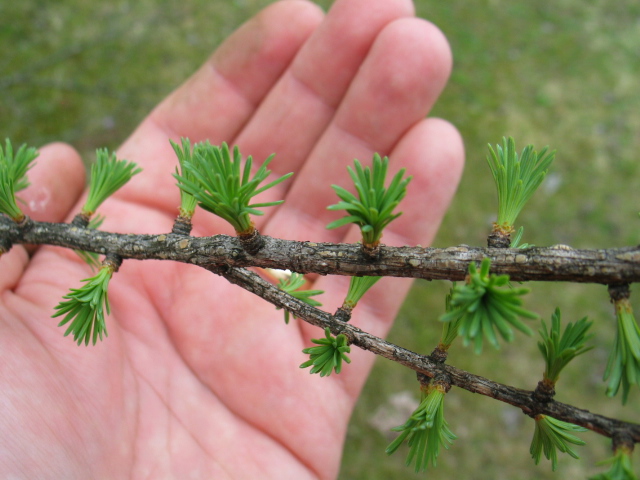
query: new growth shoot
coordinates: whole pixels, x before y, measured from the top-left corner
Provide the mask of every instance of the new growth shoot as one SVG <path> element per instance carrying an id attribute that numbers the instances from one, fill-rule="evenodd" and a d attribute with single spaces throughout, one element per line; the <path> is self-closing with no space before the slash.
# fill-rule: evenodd
<path id="1" fill-rule="evenodd" d="M 533 319 L 539 316 L 523 308 L 521 297 L 530 291 L 525 288 L 513 288 L 509 286 L 509 276 L 489 274 L 491 260 L 485 257 L 478 272 L 475 262 L 470 262 L 466 284 L 458 284 L 453 288 L 450 301 L 450 310 L 439 319 L 443 322 L 457 322 L 458 332 L 463 338 L 465 346 L 473 342 L 475 347 L 475 353 L 481 353 L 483 345 L 483 338 L 489 341 L 495 348 L 499 348 L 496 330 L 504 340 L 509 341 L 513 339 L 512 326 L 528 335 L 532 333 L 531 329 L 517 317 Z"/>
<path id="2" fill-rule="evenodd" d="M 293 173 L 286 174 L 265 185 L 259 186 L 272 173 L 267 168 L 275 155 L 270 155 L 252 177 L 253 158 L 250 156 L 243 162 L 239 149 L 235 146 L 232 154 L 227 144 L 215 146 L 207 142 L 196 144 L 189 155 L 190 144 L 188 140 L 182 140 L 182 149 L 173 146 L 180 160 L 181 173 L 174 175 L 178 182 L 179 188 L 185 193 L 194 197 L 202 208 L 222 218 L 231 224 L 238 235 L 251 235 L 256 230 L 249 215 L 265 215 L 259 208 L 281 205 L 282 200 L 250 204 L 252 198 L 288 179 Z"/>
<path id="3" fill-rule="evenodd" d="M 496 145 L 495 150 L 490 144 L 487 159 L 497 187 L 498 199 L 498 216 L 492 232 L 500 237 L 505 237 L 508 241 L 503 241 L 496 246 L 509 246 L 508 236 L 515 231 L 515 222 L 522 209 L 544 179 L 554 158 L 555 151 L 548 153 L 548 147 L 543 148 L 538 154 L 532 145 L 527 145 L 519 156 L 513 138 L 503 138 L 502 145 Z"/>
<path id="4" fill-rule="evenodd" d="M 4 150 L 0 146 L 0 212 L 8 216 L 17 223 L 24 221 L 25 216 L 17 204 L 16 193 L 28 187 L 29 183 L 25 173 L 33 166 L 33 162 L 38 155 L 37 149 L 31 147 L 27 148 L 26 145 L 21 145 L 15 153 L 10 140 L 6 138 Z"/>
<path id="5" fill-rule="evenodd" d="M 87 200 L 82 208 L 81 213 L 85 218 L 89 219 L 106 199 L 127 183 L 132 177 L 142 171 L 135 163 L 125 160 L 117 158 L 115 153 L 109 153 L 107 149 L 98 149 L 96 153 L 97 157 L 95 162 L 91 168 L 91 175 Z"/>
<path id="6" fill-rule="evenodd" d="M 364 253 L 370 257 L 376 257 L 384 228 L 402 214 L 393 211 L 406 194 L 406 188 L 412 177 L 403 178 L 406 169 L 401 169 L 393 178 L 389 186 L 384 187 L 389 161 L 387 157 L 381 158 L 377 152 L 374 156 L 372 169 L 368 167 L 363 167 L 357 158 L 354 162 L 355 170 L 348 166 L 347 168 L 357 192 L 357 197 L 345 189 L 336 185 L 331 185 L 341 201 L 328 207 L 329 210 L 346 210 L 346 216 L 327 225 L 329 230 L 353 223 L 360 227 Z"/>
<path id="7" fill-rule="evenodd" d="M 444 399 L 446 392 L 446 387 L 433 380 L 429 385 L 422 386 L 422 401 L 418 407 L 404 424 L 391 430 L 401 433 L 386 449 L 387 454 L 393 454 L 406 441 L 409 448 L 406 464 L 408 466 L 415 462 L 415 472 L 425 471 L 430 462 L 435 468 L 441 445 L 447 449 L 457 437 L 450 430 L 444 416 Z"/>
<path id="8" fill-rule="evenodd" d="M 321 290 L 307 290 L 301 289 L 305 282 L 304 275 L 294 272 L 290 275 L 280 279 L 277 287 L 295 298 L 304 302 L 311 306 L 316 307 L 322 306 L 322 303 L 311 297 L 325 293 Z M 288 324 L 290 319 L 290 315 L 289 311 L 285 309 L 284 316 L 285 323 Z"/>

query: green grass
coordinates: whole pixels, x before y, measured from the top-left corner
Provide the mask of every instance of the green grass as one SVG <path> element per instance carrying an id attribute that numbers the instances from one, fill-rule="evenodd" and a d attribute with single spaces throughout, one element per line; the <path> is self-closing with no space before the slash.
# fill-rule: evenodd
<path id="1" fill-rule="evenodd" d="M 417 0 L 418 14 L 439 26 L 451 41 L 455 62 L 452 79 L 433 112 L 458 126 L 466 143 L 467 163 L 461 186 L 435 243 L 439 246 L 458 244 L 484 245 L 498 206 L 486 159 L 486 143 L 498 143 L 503 135 L 513 136 L 520 148 L 527 143 L 558 150 L 549 176 L 517 221 L 525 226 L 524 242 L 540 245 L 563 243 L 576 247 L 608 247 L 640 243 L 640 163 L 636 157 L 640 147 L 640 61 L 639 3 L 635 0 L 477 2 Z M 195 70 L 225 36 L 269 1 L 259 0 L 167 2 L 141 1 L 89 2 L 70 0 L 47 2 L 0 2 L 0 18 L 9 19 L 0 30 L 0 44 L 13 47 L 0 49 L 0 133 L 16 142 L 36 145 L 55 140 L 69 141 L 89 159 L 96 147 L 116 148 L 145 115 L 159 101 Z M 607 440 L 592 433 L 582 434 L 588 445 L 579 449 L 580 461 L 560 457 L 558 472 L 553 476 L 548 461 L 535 468 L 528 452 L 534 422 L 513 407 L 455 389 L 447 395 L 445 412 L 452 431 L 459 437 L 450 450 L 441 452 L 437 469 L 420 476 L 404 466 L 405 449 L 388 458 L 383 452 L 392 437 L 371 419 L 390 419 L 389 427 L 402 424 L 412 409 L 393 419 L 395 401 L 420 398 L 414 373 L 379 359 L 350 425 L 340 479 L 482 478 L 507 479 L 582 478 L 602 470 L 593 464 L 609 455 Z M 594 321 L 595 349 L 571 363 L 561 375 L 557 398 L 597 412 L 638 421 L 640 394 L 633 390 L 628 406 L 622 409 L 619 398 L 607 400 L 601 378 L 616 325 L 604 286 L 534 284 L 525 306 L 548 319 L 558 305 L 566 322 L 587 316 Z M 450 354 L 450 363 L 499 381 L 532 390 L 545 368 L 536 346 L 537 338 L 520 337 L 497 352 L 488 347 L 479 358 L 456 342 Z M 446 283 L 417 283 L 399 316 L 389 339 L 416 351 L 429 353 L 438 342 Z M 640 311 L 637 291 L 633 304 Z"/>

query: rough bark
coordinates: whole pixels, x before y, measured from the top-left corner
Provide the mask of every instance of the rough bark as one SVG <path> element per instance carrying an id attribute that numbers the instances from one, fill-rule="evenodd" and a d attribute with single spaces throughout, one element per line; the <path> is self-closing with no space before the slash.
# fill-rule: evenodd
<path id="1" fill-rule="evenodd" d="M 372 261 L 364 256 L 360 244 L 340 244 L 290 241 L 263 236 L 264 246 L 254 255 L 248 255 L 237 238 L 223 235 L 208 237 L 193 237 L 173 234 L 143 235 L 119 234 L 77 227 L 71 224 L 56 224 L 41 222 L 28 222 L 22 226 L 0 215 L 0 245 L 25 243 L 37 245 L 48 244 L 94 252 L 101 254 L 112 253 L 127 259 L 163 259 L 204 266 L 220 266 L 278 268 L 304 273 L 369 276 L 387 276 L 458 281 L 464 280 L 470 262 L 480 263 L 485 256 L 492 259 L 491 269 L 493 273 L 508 274 L 513 281 L 558 281 L 579 283 L 620 284 L 640 282 L 640 246 L 608 249 L 574 249 L 565 245 L 523 249 L 470 247 L 465 245 L 444 248 L 398 247 L 381 246 L 378 260 Z"/>

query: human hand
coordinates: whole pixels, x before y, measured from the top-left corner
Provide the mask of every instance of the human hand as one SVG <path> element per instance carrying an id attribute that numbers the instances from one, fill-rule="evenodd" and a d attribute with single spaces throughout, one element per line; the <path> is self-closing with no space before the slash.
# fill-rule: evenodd
<path id="1" fill-rule="evenodd" d="M 0 258 L 0 340 L 1 362 L 0 476 L 24 478 L 335 478 L 348 419 L 374 359 L 371 354 L 352 349 L 352 362 L 338 375 L 322 379 L 298 368 L 310 338 L 323 336 L 320 330 L 297 320 L 286 326 L 274 307 L 202 269 L 161 261 L 125 262 L 110 284 L 111 315 L 106 319 L 109 338 L 90 348 L 78 347 L 51 318 L 55 304 L 89 272 L 70 251 L 43 246 L 30 258 L 21 246 Z M 346 166 L 355 158 L 368 163 L 375 151 L 390 157 L 392 172 L 405 166 L 414 177 L 402 206 L 404 214 L 386 229 L 383 241 L 388 245 L 430 244 L 458 181 L 464 152 L 457 131 L 441 119 L 424 119 L 446 82 L 451 62 L 446 40 L 435 27 L 414 17 L 410 0 L 338 0 L 325 18 L 312 3 L 294 0 L 274 3 L 233 34 L 192 78 L 160 104 L 118 150 L 118 157 L 134 161 L 145 170 L 99 209 L 106 217 L 103 230 L 136 233 L 168 232 L 177 213 L 179 195 L 172 175 L 177 161 L 167 139 L 226 141 L 259 162 L 275 151 L 274 175 L 295 171 L 294 178 L 272 189 L 286 203 L 255 220 L 262 234 L 291 239 L 355 243 L 359 236 L 354 229 L 325 230 L 326 223 L 338 217 L 325 206 L 336 202 L 330 183 L 346 184 Z M 29 206 L 26 212 L 37 220 L 62 221 L 75 214 L 84 183 L 82 165 L 74 150 L 57 143 L 43 148 L 36 167 L 29 173 L 32 185 L 22 196 Z M 351 322 L 379 337 L 386 334 L 411 282 L 384 278 L 358 305 Z M 327 311 L 335 311 L 347 292 L 348 278 L 314 278 L 312 288 L 326 291 L 319 299 Z M 193 236 L 232 233 L 218 218 L 201 211 L 194 218 Z"/>

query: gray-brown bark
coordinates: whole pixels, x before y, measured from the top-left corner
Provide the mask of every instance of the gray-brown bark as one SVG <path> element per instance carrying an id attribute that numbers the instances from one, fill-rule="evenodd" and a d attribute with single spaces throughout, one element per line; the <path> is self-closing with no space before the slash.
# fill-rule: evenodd
<path id="1" fill-rule="evenodd" d="M 471 247 L 464 245 L 446 248 L 396 247 L 381 246 L 379 260 L 372 261 L 363 255 L 360 245 L 289 241 L 263 236 L 264 245 L 256 255 L 247 254 L 237 238 L 221 235 L 206 237 L 194 237 L 171 234 L 145 235 L 117 234 L 82 228 L 67 224 L 54 224 L 42 222 L 29 222 L 23 227 L 0 215 L 0 245 L 24 243 L 37 245 L 48 244 L 106 254 L 113 253 L 125 259 L 164 259 L 203 266 L 214 265 L 220 266 L 278 268 L 304 273 L 369 276 L 388 276 L 459 281 L 464 279 L 470 262 L 480 262 L 485 256 L 492 259 L 491 269 L 493 273 L 508 274 L 513 281 L 557 281 L 608 284 L 632 283 L 640 281 L 640 246 L 608 249 L 580 250 L 561 245 L 523 249 L 487 248 Z"/>

